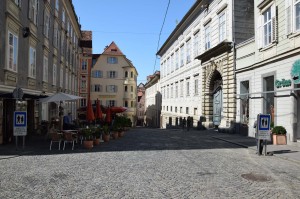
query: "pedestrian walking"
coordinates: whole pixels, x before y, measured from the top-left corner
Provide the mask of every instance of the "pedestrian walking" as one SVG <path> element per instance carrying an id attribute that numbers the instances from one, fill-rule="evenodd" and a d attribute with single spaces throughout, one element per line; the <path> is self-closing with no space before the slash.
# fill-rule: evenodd
<path id="1" fill-rule="evenodd" d="M 184 116 L 184 119 L 182 121 L 182 130 L 186 129 L 185 128 L 186 122 L 186 118 Z"/>
<path id="2" fill-rule="evenodd" d="M 191 126 L 191 121 L 192 123 L 191 118 L 189 115 L 187 118 L 187 130 L 188 132 Z"/>

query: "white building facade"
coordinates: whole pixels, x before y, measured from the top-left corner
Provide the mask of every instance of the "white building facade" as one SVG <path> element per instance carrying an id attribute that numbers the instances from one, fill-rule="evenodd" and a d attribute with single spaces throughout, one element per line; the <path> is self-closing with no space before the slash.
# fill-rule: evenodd
<path id="1" fill-rule="evenodd" d="M 162 102 L 162 127 L 181 125 L 181 119 L 188 116 L 192 117 L 194 127 L 198 122 L 201 115 L 205 119 L 201 121 L 203 126 L 207 127 L 232 128 L 231 124 L 235 121 L 235 96 L 234 56 L 235 56 L 233 48 L 235 44 L 245 40 L 254 35 L 253 16 L 253 2 L 243 1 L 221 0 L 205 0 L 196 2 L 184 17 L 157 53 L 161 58 L 161 80 Z"/>
<path id="2" fill-rule="evenodd" d="M 147 77 L 147 81 L 145 85 L 145 116 L 144 121 L 146 125 L 146 126 L 160 128 L 161 126 L 161 113 L 162 105 L 161 107 L 162 102 L 162 98 L 160 80 L 160 71 L 156 71 L 154 74 Z"/>
<path id="3" fill-rule="evenodd" d="M 289 143 L 300 139 L 300 81 L 299 77 L 300 71 L 300 0 L 268 0 L 266 1 L 255 1 L 255 26 L 256 30 L 255 37 L 237 48 L 237 64 L 236 71 L 238 100 L 237 101 L 237 111 L 236 120 L 248 127 L 248 136 L 254 136 L 253 124 L 256 119 L 257 114 L 271 114 L 272 121 L 275 126 L 284 126 L 287 131 L 287 139 Z"/>

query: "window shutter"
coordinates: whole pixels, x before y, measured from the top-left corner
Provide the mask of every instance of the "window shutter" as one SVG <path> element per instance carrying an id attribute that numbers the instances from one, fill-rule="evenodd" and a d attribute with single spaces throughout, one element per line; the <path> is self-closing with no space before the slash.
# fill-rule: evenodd
<path id="1" fill-rule="evenodd" d="M 256 31 L 257 45 L 258 49 L 261 49 L 263 45 L 263 34 L 262 29 L 263 31 L 262 26 L 262 20 L 263 16 L 261 14 L 257 19 L 257 27 Z"/>
<path id="2" fill-rule="evenodd" d="M 286 16 L 286 34 L 288 35 L 292 33 L 292 0 L 285 0 L 285 4 Z"/>
<path id="3" fill-rule="evenodd" d="M 277 19 L 276 6 L 273 4 L 271 8 L 271 13 L 272 17 L 271 15 L 272 23 L 272 43 L 275 42 L 277 42 Z"/>
<path id="4" fill-rule="evenodd" d="M 119 86 L 115 85 L 115 92 L 118 92 L 118 87 Z"/>
<path id="5" fill-rule="evenodd" d="M 103 88 L 101 84 L 99 87 L 100 90 L 98 91 L 102 92 Z"/>

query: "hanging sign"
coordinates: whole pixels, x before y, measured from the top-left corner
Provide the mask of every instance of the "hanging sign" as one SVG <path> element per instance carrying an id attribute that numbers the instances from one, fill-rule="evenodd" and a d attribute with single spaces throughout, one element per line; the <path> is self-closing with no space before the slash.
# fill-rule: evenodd
<path id="1" fill-rule="evenodd" d="M 296 60 L 293 65 L 292 67 L 291 74 L 292 79 L 295 85 L 296 84 L 300 84 L 300 60 Z"/>

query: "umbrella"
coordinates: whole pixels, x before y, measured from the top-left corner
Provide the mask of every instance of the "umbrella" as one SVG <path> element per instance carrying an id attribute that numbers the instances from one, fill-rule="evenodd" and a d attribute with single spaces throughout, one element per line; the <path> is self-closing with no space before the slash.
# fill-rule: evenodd
<path id="1" fill-rule="evenodd" d="M 91 100 L 88 100 L 87 108 L 86 119 L 87 121 L 91 121 L 95 120 L 95 118 L 91 102 Z"/>
<path id="2" fill-rule="evenodd" d="M 96 119 L 100 119 L 100 121 L 103 117 L 102 114 L 102 110 L 101 109 L 99 100 L 97 98 L 96 105 L 96 110 L 95 117 Z"/>
<path id="3" fill-rule="evenodd" d="M 68 101 L 81 99 L 83 97 L 68 94 L 60 92 L 58 93 L 57 93 L 51 96 L 41 99 L 40 98 L 40 102 L 53 102 Z"/>
<path id="4" fill-rule="evenodd" d="M 112 113 L 121 113 L 127 110 L 127 108 L 125 107 L 110 107 Z"/>
<path id="5" fill-rule="evenodd" d="M 105 122 L 110 123 L 111 123 L 112 118 L 111 117 L 111 110 L 109 106 L 106 111 L 106 113 Z"/>

